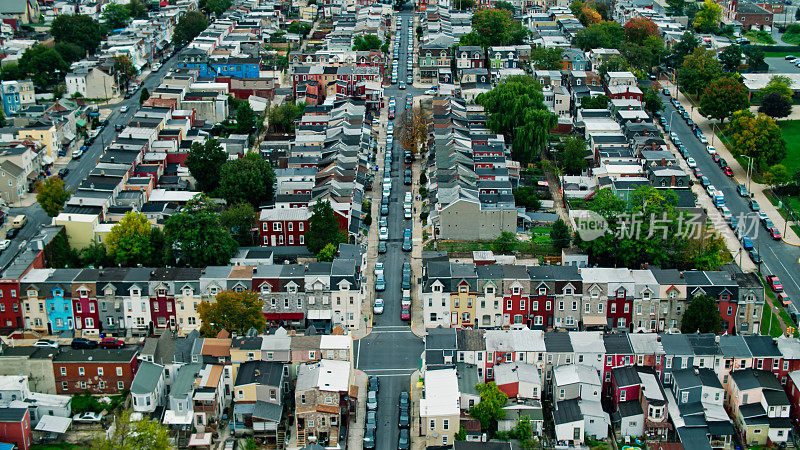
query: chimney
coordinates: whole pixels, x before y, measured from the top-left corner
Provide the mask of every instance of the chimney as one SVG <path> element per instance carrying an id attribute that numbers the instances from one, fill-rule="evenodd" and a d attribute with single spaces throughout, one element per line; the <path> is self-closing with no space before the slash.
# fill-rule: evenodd
<path id="1" fill-rule="evenodd" d="M 254 375 L 257 377 L 261 376 L 260 375 L 260 371 L 261 370 L 257 369 L 254 371 Z"/>

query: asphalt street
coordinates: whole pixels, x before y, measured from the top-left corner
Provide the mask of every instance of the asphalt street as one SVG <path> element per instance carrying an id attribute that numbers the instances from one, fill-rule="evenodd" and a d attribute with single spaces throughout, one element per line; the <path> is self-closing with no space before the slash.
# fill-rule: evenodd
<path id="1" fill-rule="evenodd" d="M 748 217 L 752 218 L 754 213 L 750 208 L 747 199 L 739 196 L 736 189 L 737 183 L 735 179 L 727 177 L 706 150 L 705 146 L 698 139 L 680 115 L 671 103 L 670 98 L 662 95 L 662 100 L 665 106 L 663 113 L 669 123 L 671 117 L 671 132 L 675 132 L 686 147 L 690 157 L 694 158 L 698 166 L 703 173 L 716 188 L 723 191 L 725 198 L 725 203 L 734 217 Z M 760 223 L 753 227 L 748 227 L 749 235 L 753 240 L 763 262 L 760 266 L 761 273 L 765 275 L 773 274 L 778 275 L 782 282 L 785 291 L 789 296 L 795 309 L 800 307 L 800 248 L 772 239 L 764 227 Z M 738 264 L 741 258 L 750 258 L 749 254 L 733 254 L 735 260 Z M 713 136 L 706 136 L 712 146 L 716 143 L 711 141 Z M 737 180 L 743 183 L 747 180 Z"/>
<path id="2" fill-rule="evenodd" d="M 70 171 L 64 180 L 68 190 L 76 190 L 79 185 L 96 165 L 97 161 L 104 151 L 103 147 L 109 145 L 118 134 L 114 127 L 119 124 L 125 125 L 140 107 L 138 100 L 141 89 L 146 88 L 150 93 L 158 85 L 166 74 L 177 62 L 177 58 L 173 56 L 163 64 L 159 71 L 150 73 L 142 83 L 142 87 L 130 98 L 114 104 L 108 105 L 98 104 L 99 109 L 111 109 L 111 113 L 108 119 L 108 125 L 104 127 L 93 143 L 79 159 L 70 161 L 66 166 Z M 23 214 L 28 217 L 28 222 L 20 232 L 12 241 L 11 246 L 0 255 L 0 268 L 5 269 L 14 258 L 23 243 L 38 234 L 40 227 L 51 223 L 52 221 L 37 203 L 30 206 L 21 208 L 11 208 L 7 209 L 7 215 L 12 217 L 16 215 Z M 120 108 L 127 105 L 128 109 L 127 113 L 121 113 Z M 57 164 L 54 173 L 62 167 Z"/>
<path id="3" fill-rule="evenodd" d="M 388 221 L 389 237 L 386 254 L 379 254 L 378 260 L 384 264 L 386 277 L 386 288 L 384 292 L 376 293 L 376 297 L 384 298 L 384 314 L 374 316 L 372 333 L 355 342 L 356 367 L 370 376 L 380 376 L 380 387 L 378 395 L 378 425 L 376 435 L 376 449 L 397 449 L 399 432 L 398 423 L 399 396 L 402 391 L 410 391 L 410 374 L 419 369 L 420 357 L 423 350 L 423 341 L 412 333 L 408 321 L 401 320 L 402 268 L 404 262 L 410 262 L 410 252 L 402 252 L 403 231 L 412 227 L 411 220 L 404 220 L 403 199 L 409 188 L 403 184 L 403 161 L 402 148 L 395 138 L 391 169 L 392 186 L 390 196 Z M 400 38 L 398 81 L 406 81 L 407 75 L 406 61 L 413 56 L 407 53 L 408 31 L 412 26 L 414 14 L 410 11 L 402 11 L 395 16 L 403 19 L 403 29 L 394 35 Z M 394 97 L 396 102 L 395 128 L 399 127 L 399 118 L 405 109 L 407 93 L 416 96 L 422 94 L 423 90 L 410 85 L 404 90 L 399 89 L 397 84 L 386 87 L 384 96 Z M 384 161 L 377 161 L 381 166 Z"/>

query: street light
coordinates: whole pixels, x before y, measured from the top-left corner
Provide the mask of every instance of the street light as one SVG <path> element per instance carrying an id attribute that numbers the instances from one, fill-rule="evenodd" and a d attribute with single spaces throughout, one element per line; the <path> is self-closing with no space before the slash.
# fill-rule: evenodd
<path id="1" fill-rule="evenodd" d="M 746 178 L 746 182 L 745 184 L 747 189 L 748 195 L 749 196 L 751 195 L 750 190 L 751 171 L 752 165 L 752 156 L 743 155 L 741 156 L 748 159 L 747 175 Z"/>

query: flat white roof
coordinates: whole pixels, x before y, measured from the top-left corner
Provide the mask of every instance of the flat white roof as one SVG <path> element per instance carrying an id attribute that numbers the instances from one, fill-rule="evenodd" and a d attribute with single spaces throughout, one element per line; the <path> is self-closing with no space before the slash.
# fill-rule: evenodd
<path id="1" fill-rule="evenodd" d="M 440 370 L 430 370 L 426 371 L 424 380 L 425 392 L 425 398 L 420 399 L 420 417 L 448 416 L 459 415 L 460 411 L 459 403 L 460 395 L 458 388 L 458 378 L 455 369 L 442 369 Z"/>

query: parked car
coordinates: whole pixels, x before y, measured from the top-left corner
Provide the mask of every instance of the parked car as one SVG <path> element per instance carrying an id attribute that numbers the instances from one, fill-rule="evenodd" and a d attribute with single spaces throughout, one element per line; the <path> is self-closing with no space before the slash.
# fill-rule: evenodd
<path id="1" fill-rule="evenodd" d="M 762 263 L 762 260 L 758 252 L 754 247 L 753 249 L 752 249 L 748 252 L 750 256 L 754 263 L 758 264 Z"/>
<path id="2" fill-rule="evenodd" d="M 748 197 L 749 194 L 747 189 L 745 185 L 744 184 L 740 184 L 738 185 L 737 186 L 737 193 L 742 197 Z"/>
<path id="3" fill-rule="evenodd" d="M 772 239 L 775 240 L 781 240 L 782 238 L 780 231 L 774 226 L 769 229 L 769 233 Z"/>
<path id="4" fill-rule="evenodd" d="M 101 339 L 100 344 L 99 344 L 101 348 L 111 349 L 116 348 L 120 348 L 124 347 L 125 343 L 123 340 L 112 337 L 105 337 Z"/>
<path id="5" fill-rule="evenodd" d="M 70 346 L 74 349 L 93 349 L 98 347 L 98 342 L 84 338 L 74 338 L 71 342 Z"/>
<path id="6" fill-rule="evenodd" d="M 387 246 L 386 241 L 380 241 L 378 247 L 378 253 L 386 253 L 387 251 Z"/>
<path id="7" fill-rule="evenodd" d="M 374 300 L 373 311 L 374 314 L 379 315 L 383 313 L 384 307 L 384 303 L 383 299 L 379 298 L 378 298 Z"/>
<path id="8" fill-rule="evenodd" d="M 693 168 L 697 167 L 697 164 L 694 158 L 690 157 L 687 160 L 687 164 L 689 168 Z"/>
<path id="9" fill-rule="evenodd" d="M 765 276 L 767 283 L 774 292 L 781 292 L 783 291 L 783 287 L 781 282 L 778 276 L 776 275 L 769 275 Z"/>
<path id="10" fill-rule="evenodd" d="M 67 167 L 60 169 L 57 174 L 58 177 L 62 179 L 64 179 L 69 172 L 70 172 L 69 168 L 65 168 Z"/>
<path id="11" fill-rule="evenodd" d="M 373 411 L 377 409 L 378 405 L 377 398 L 377 392 L 373 391 L 369 391 L 367 395 L 367 400 L 366 404 L 369 411 Z"/>
<path id="12" fill-rule="evenodd" d="M 401 320 L 410 320 L 410 309 L 408 308 L 403 308 L 401 311 Z"/>
<path id="13" fill-rule="evenodd" d="M 398 450 L 408 450 L 410 447 L 409 429 L 401 429 L 398 440 Z"/>
<path id="14" fill-rule="evenodd" d="M 116 124 L 115 127 L 115 131 L 117 131 L 118 132 L 123 130 L 124 129 L 124 125 L 122 124 Z"/>
<path id="15" fill-rule="evenodd" d="M 388 240 L 389 236 L 387 227 L 381 227 L 381 229 L 379 231 L 379 239 L 383 241 Z"/>
<path id="16" fill-rule="evenodd" d="M 375 290 L 378 291 L 384 291 L 386 287 L 386 283 L 385 279 L 383 275 L 380 275 L 376 277 L 375 286 Z"/>
<path id="17" fill-rule="evenodd" d="M 91 412 L 84 412 L 84 413 L 73 415 L 73 422 L 80 423 L 99 423 L 102 421 L 102 417 L 99 413 Z"/>
<path id="18" fill-rule="evenodd" d="M 18 234 L 20 230 L 20 228 L 12 228 L 8 230 L 6 234 L 6 239 L 9 240 L 14 239 Z"/>
<path id="19" fill-rule="evenodd" d="M 732 170 L 729 166 L 726 166 L 722 167 L 722 170 L 725 175 L 729 177 L 733 177 L 734 175 L 733 171 Z"/>
<path id="20" fill-rule="evenodd" d="M 37 340 L 34 344 L 34 347 L 47 348 L 57 348 L 59 347 L 59 343 L 55 341 L 47 339 L 39 339 L 41 340 Z"/>
<path id="21" fill-rule="evenodd" d="M 384 264 L 381 262 L 376 262 L 375 265 L 374 269 L 374 273 L 377 277 L 378 274 L 383 274 L 384 272 Z"/>
<path id="22" fill-rule="evenodd" d="M 410 424 L 410 416 L 408 408 L 400 408 L 399 412 L 398 425 L 399 428 L 404 429 L 409 428 Z"/>
<path id="23" fill-rule="evenodd" d="M 235 450 L 237 447 L 237 440 L 233 438 L 229 438 L 225 440 L 224 450 Z"/>
<path id="24" fill-rule="evenodd" d="M 10 240 L 6 239 L 1 241 L 0 242 L 0 251 L 4 251 L 5 250 L 10 246 L 11 242 Z"/>
<path id="25" fill-rule="evenodd" d="M 749 206 L 752 211 L 756 212 L 760 211 L 760 207 L 757 201 L 753 200 L 752 199 L 749 203 Z"/>
<path id="26" fill-rule="evenodd" d="M 75 159 L 80 159 L 83 154 L 83 152 L 81 149 L 77 149 L 72 151 L 72 158 Z"/>
<path id="27" fill-rule="evenodd" d="M 368 379 L 368 391 L 373 391 L 377 392 L 379 391 L 380 381 L 378 377 L 374 376 L 370 376 Z"/>

